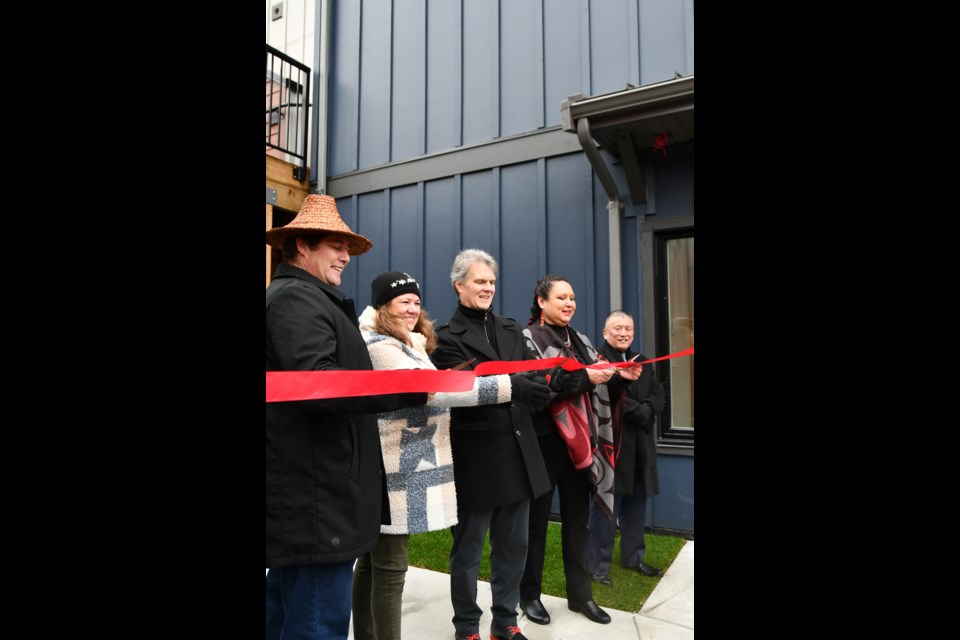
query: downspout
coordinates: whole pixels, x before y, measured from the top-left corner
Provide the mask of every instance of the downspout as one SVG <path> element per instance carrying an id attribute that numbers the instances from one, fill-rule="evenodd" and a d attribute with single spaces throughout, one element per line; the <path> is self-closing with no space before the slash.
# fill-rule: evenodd
<path id="1" fill-rule="evenodd" d="M 584 117 L 577 120 L 577 135 L 580 143 L 604 189 L 608 197 L 607 205 L 609 226 L 609 268 L 610 290 L 610 310 L 622 309 L 621 239 L 620 224 L 620 215 L 621 201 L 617 187 L 591 135 L 589 122 L 588 118 Z"/>
<path id="2" fill-rule="evenodd" d="M 313 101 L 314 105 L 312 122 L 315 143 L 311 150 L 311 167 L 310 193 L 319 194 L 326 194 L 327 176 L 327 152 L 329 84 L 330 48 L 330 35 L 332 31 L 332 0 L 320 0 L 319 7 L 315 17 L 315 28 L 314 63 Z M 322 149 L 323 153 L 318 152 Z"/>

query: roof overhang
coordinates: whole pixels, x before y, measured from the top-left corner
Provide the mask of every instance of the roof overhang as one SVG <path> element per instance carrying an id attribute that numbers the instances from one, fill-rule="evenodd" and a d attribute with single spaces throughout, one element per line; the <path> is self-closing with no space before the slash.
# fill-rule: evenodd
<path id="1" fill-rule="evenodd" d="M 691 141 L 694 137 L 694 75 L 593 97 L 586 97 L 581 94 L 571 96 L 561 104 L 562 130 L 576 133 L 611 201 L 621 199 L 607 168 L 596 148 L 597 144 L 612 155 L 625 169 L 632 200 L 635 204 L 646 202 L 646 183 L 639 153 L 656 145 L 658 135 L 666 135 L 666 145 Z"/>

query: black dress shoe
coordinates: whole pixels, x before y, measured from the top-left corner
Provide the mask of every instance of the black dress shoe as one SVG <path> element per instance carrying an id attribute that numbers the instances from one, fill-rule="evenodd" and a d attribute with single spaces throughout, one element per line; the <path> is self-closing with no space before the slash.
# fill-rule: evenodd
<path id="1" fill-rule="evenodd" d="M 651 577 L 663 577 L 664 574 L 663 571 L 655 567 L 642 563 L 638 566 L 633 566 L 628 568 L 636 571 L 646 576 Z"/>
<path id="2" fill-rule="evenodd" d="M 551 622 L 550 616 L 539 599 L 526 602 L 521 600 L 520 605 L 528 620 L 537 624 L 545 625 Z"/>
<path id="3" fill-rule="evenodd" d="M 607 586 L 612 586 L 612 582 L 608 575 L 592 575 L 593 582 Z"/>
<path id="4" fill-rule="evenodd" d="M 568 608 L 573 611 L 583 613 L 589 620 L 602 624 L 607 624 L 611 622 L 610 616 L 597 605 L 592 599 L 584 603 L 576 603 L 568 600 Z"/>

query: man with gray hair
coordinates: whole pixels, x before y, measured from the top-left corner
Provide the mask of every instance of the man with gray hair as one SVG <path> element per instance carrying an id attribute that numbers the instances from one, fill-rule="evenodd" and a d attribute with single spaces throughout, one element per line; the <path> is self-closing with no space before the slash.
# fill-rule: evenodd
<path id="1" fill-rule="evenodd" d="M 511 375 L 512 399 L 511 403 L 451 409 L 451 439 L 458 506 L 458 524 L 452 528 L 453 540 L 450 561 L 451 596 L 456 640 L 479 640 L 479 624 L 482 612 L 475 599 L 484 538 L 489 528 L 491 548 L 490 565 L 492 599 L 490 637 L 496 640 L 526 640 L 516 623 L 519 588 L 527 550 L 529 501 L 551 489 L 530 415 L 545 408 L 553 396 L 545 378 L 530 372 Z M 451 282 L 460 302 L 450 321 L 437 329 L 438 346 L 430 359 L 441 370 L 472 360 L 470 367 L 492 360 L 517 361 L 537 358 L 527 346 L 518 323 L 512 319 L 496 316 L 491 309 L 496 287 L 497 263 L 487 252 L 470 248 L 457 254 L 451 270 Z"/>
<path id="2" fill-rule="evenodd" d="M 652 363 L 644 366 L 639 378 L 626 386 L 619 396 L 610 397 L 615 433 L 619 433 L 614 476 L 614 505 L 612 518 L 608 518 L 592 503 L 589 524 L 589 563 L 594 583 L 612 585 L 609 575 L 615 540 L 615 530 L 618 520 L 621 533 L 620 565 L 649 577 L 662 577 L 663 571 L 644 562 L 645 550 L 644 528 L 646 500 L 659 492 L 656 443 L 656 416 L 664 409 L 664 390 L 657 378 Z M 599 352 L 609 361 L 648 360 L 646 356 L 631 349 L 634 338 L 634 321 L 628 312 L 616 310 L 608 314 L 603 331 L 604 342 Z"/>

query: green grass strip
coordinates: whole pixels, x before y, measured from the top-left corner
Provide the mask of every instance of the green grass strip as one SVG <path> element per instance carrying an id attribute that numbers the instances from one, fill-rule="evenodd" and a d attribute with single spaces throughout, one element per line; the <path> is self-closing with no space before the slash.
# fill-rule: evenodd
<path id="1" fill-rule="evenodd" d="M 594 599 L 601 606 L 629 612 L 638 612 L 661 578 L 646 577 L 620 566 L 620 548 L 618 531 L 610 575 L 612 586 L 593 584 Z M 429 533 L 411 535 L 409 543 L 409 565 L 445 573 L 449 573 L 449 556 L 453 537 L 448 529 Z M 549 522 L 542 586 L 544 594 L 566 598 L 562 556 L 560 523 Z M 649 534 L 645 535 L 646 543 L 645 563 L 658 567 L 666 571 L 677 555 L 685 542 L 682 538 Z M 479 576 L 480 580 L 489 581 L 490 576 L 489 561 L 489 535 L 485 541 Z"/>

